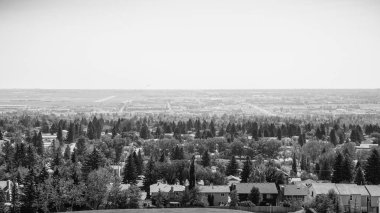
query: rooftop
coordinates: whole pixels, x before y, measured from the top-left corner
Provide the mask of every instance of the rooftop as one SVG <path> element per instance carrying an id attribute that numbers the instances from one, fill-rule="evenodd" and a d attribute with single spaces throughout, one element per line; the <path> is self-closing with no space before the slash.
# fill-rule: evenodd
<path id="1" fill-rule="evenodd" d="M 230 191 L 230 190 L 229 186 L 225 185 L 211 185 L 213 186 L 209 185 L 211 186 L 199 186 L 199 189 L 201 193 L 229 193 Z"/>
<path id="2" fill-rule="evenodd" d="M 380 198 L 380 185 L 365 185 L 366 188 L 371 196 L 379 196 Z"/>
<path id="3" fill-rule="evenodd" d="M 261 194 L 278 194 L 278 192 L 275 183 L 237 183 L 236 185 L 236 189 L 238 193 L 243 194 L 249 194 L 251 190 L 254 186 L 258 188 Z"/>
<path id="4" fill-rule="evenodd" d="M 359 186 L 355 184 L 336 184 L 336 188 L 338 189 L 340 195 L 350 195 L 354 194 L 367 195 L 367 196 L 369 195 L 365 187 L 363 186 Z"/>
<path id="5" fill-rule="evenodd" d="M 173 187 L 173 191 L 183 191 L 185 190 L 185 186 L 179 185 L 171 185 L 160 183 L 156 183 L 158 184 L 154 184 L 150 185 L 150 192 L 152 193 L 160 191 L 163 192 L 169 192 Z"/>
<path id="6" fill-rule="evenodd" d="M 287 196 L 306 196 L 308 194 L 308 190 L 307 188 L 303 186 L 291 185 L 285 185 L 284 188 L 284 195 Z"/>
<path id="7" fill-rule="evenodd" d="M 339 192 L 337 188 L 336 189 L 336 184 L 332 183 L 313 183 L 312 186 L 315 190 L 315 193 L 318 194 L 328 194 L 329 190 L 333 189 L 337 194 Z"/>

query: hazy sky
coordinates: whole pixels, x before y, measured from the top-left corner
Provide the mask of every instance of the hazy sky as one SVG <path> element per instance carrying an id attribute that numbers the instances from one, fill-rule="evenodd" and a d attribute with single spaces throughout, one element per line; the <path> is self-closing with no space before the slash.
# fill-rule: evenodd
<path id="1" fill-rule="evenodd" d="M 95 89 L 229 89 L 302 88 L 379 88 L 380 76 L 380 0 L 277 0 L 73 0 L 0 0 L 0 88 L 84 88 Z"/>

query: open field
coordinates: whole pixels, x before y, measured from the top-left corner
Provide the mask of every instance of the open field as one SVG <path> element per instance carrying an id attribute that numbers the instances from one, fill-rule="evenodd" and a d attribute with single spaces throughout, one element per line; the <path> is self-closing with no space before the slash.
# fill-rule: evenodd
<path id="1" fill-rule="evenodd" d="M 62 114 L 67 113 L 109 113 L 154 114 L 165 113 L 185 115 L 201 115 L 214 114 L 219 115 L 228 114 L 251 115 L 280 116 L 315 115 L 333 115 L 352 114 L 356 115 L 371 114 L 380 114 L 380 90 L 38 90 L 24 90 L 16 89 L 14 90 L 0 90 L 0 112 L 23 110 Z"/>
<path id="2" fill-rule="evenodd" d="M 206 208 L 166 208 L 162 209 L 128 209 L 110 210 L 84 211 L 80 211 L 80 213 L 227 213 L 231 212 L 236 213 L 245 213 L 245 211 L 242 211 L 230 209 L 207 208 Z"/>

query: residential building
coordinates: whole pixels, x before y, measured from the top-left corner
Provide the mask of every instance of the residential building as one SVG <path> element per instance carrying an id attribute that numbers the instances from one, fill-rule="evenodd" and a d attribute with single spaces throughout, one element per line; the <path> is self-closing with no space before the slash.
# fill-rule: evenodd
<path id="1" fill-rule="evenodd" d="M 368 192 L 370 197 L 368 207 L 368 213 L 379 213 L 380 211 L 379 207 L 380 199 L 380 185 L 365 185 L 365 189 L 366 188 Z"/>
<path id="2" fill-rule="evenodd" d="M 253 187 L 257 187 L 259 189 L 262 199 L 262 203 L 261 201 L 260 205 L 270 205 L 275 206 L 277 202 L 278 192 L 277 188 L 275 184 L 276 183 L 238 183 L 233 187 L 236 188 L 240 201 L 243 201 L 248 200 L 248 197 Z"/>
<path id="3" fill-rule="evenodd" d="M 228 184 L 229 185 L 236 184 L 241 182 L 241 179 L 238 177 L 231 175 L 230 175 L 226 177 Z"/>
<path id="4" fill-rule="evenodd" d="M 229 186 L 225 185 L 219 185 L 217 186 L 211 185 L 207 186 L 199 186 L 199 190 L 203 197 L 203 201 L 204 200 L 208 201 L 208 205 L 211 206 L 218 206 L 227 204 L 229 200 L 229 196 L 230 190 Z"/>
<path id="5" fill-rule="evenodd" d="M 336 188 L 336 184 L 332 183 L 312 183 L 309 189 L 308 197 L 309 199 L 313 199 L 319 195 L 324 194 L 329 194 L 327 193 L 331 190 L 333 190 L 337 193 L 338 193 L 338 189 Z"/>
<path id="6" fill-rule="evenodd" d="M 369 198 L 369 194 L 365 187 L 366 186 L 359 186 L 355 184 L 336 184 L 336 187 L 338 191 L 338 195 L 340 199 L 341 204 L 343 205 L 345 213 L 346 212 L 367 212 L 367 202 Z"/>
<path id="7" fill-rule="evenodd" d="M 292 185 L 285 185 L 281 188 L 283 188 L 283 200 L 298 200 L 302 202 L 304 201 L 308 194 L 308 189 L 304 186 L 300 185 L 296 185 L 290 184 Z"/>
<path id="8" fill-rule="evenodd" d="M 159 193 L 159 192 L 167 195 L 169 200 L 169 203 L 176 205 L 180 202 L 185 190 L 185 186 L 179 185 L 170 185 L 161 183 L 157 183 L 150 186 L 150 193 L 151 197 L 153 197 Z"/>
<path id="9" fill-rule="evenodd" d="M 5 181 L 0 181 L 0 188 L 5 194 L 5 201 L 7 202 L 11 202 L 12 196 L 12 191 L 11 187 L 13 186 L 13 183 L 9 180 Z"/>

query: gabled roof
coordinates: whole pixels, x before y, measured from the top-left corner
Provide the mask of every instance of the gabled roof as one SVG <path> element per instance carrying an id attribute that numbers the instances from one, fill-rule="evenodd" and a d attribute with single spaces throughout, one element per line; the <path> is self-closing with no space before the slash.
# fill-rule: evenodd
<path id="1" fill-rule="evenodd" d="M 173 189 L 174 193 L 176 191 L 185 191 L 185 186 L 179 185 L 171 185 L 160 183 L 156 183 L 158 184 L 154 184 L 150 185 L 150 192 L 153 193 L 161 191 L 162 192 L 170 192 L 173 187 Z"/>
<path id="2" fill-rule="evenodd" d="M 215 186 L 199 186 L 200 193 L 229 193 L 230 191 L 230 189 L 228 185 L 217 185 L 219 186 L 213 185 Z"/>
<path id="3" fill-rule="evenodd" d="M 366 188 L 371 196 L 379 196 L 380 198 L 380 185 L 365 185 Z"/>
<path id="4" fill-rule="evenodd" d="M 231 175 L 230 175 L 225 178 L 229 181 L 240 181 L 242 180 L 238 177 Z"/>
<path id="5" fill-rule="evenodd" d="M 366 195 L 368 196 L 369 195 L 367 191 L 364 186 L 359 186 L 355 184 L 336 184 L 336 188 L 338 189 L 340 195 L 351 195 L 355 194 Z"/>
<path id="6" fill-rule="evenodd" d="M 257 187 L 259 190 L 261 194 L 278 194 L 278 192 L 275 183 L 237 183 L 236 185 L 236 189 L 238 194 L 249 194 L 253 186 Z"/>
<path id="7" fill-rule="evenodd" d="M 313 183 L 311 187 L 314 188 L 316 194 L 328 194 L 329 190 L 333 189 L 336 193 L 339 193 L 338 189 L 336 188 L 336 184 L 332 183 Z"/>
<path id="8" fill-rule="evenodd" d="M 284 185 L 284 195 L 287 196 L 306 196 L 308 193 L 308 189 L 306 187 L 299 185 Z"/>

